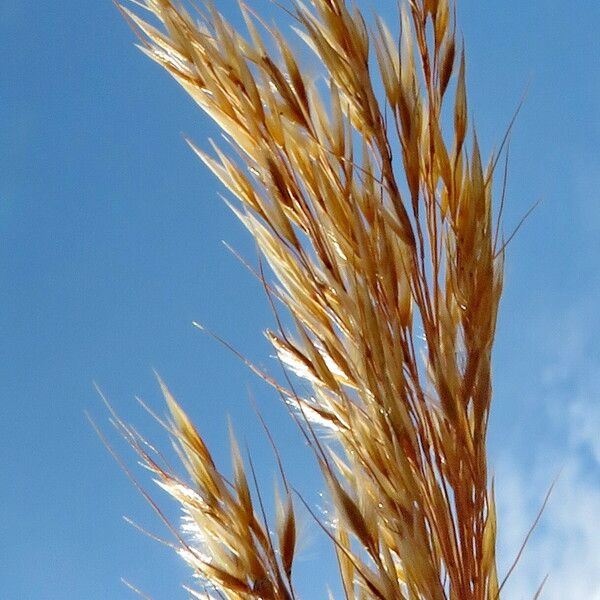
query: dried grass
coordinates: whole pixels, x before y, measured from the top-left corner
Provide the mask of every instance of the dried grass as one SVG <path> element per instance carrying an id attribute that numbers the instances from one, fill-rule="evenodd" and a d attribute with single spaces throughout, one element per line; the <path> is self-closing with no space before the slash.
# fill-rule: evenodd
<path id="1" fill-rule="evenodd" d="M 255 238 L 277 281 L 264 284 L 270 298 L 285 304 L 297 328 L 294 335 L 282 330 L 267 333 L 287 369 L 311 383 L 311 394 L 300 398 L 290 384 L 275 384 L 291 406 L 323 470 L 337 515 L 335 528 L 327 530 L 337 553 L 346 599 L 496 600 L 500 594 L 495 559 L 496 523 L 493 493 L 487 478 L 486 435 L 492 393 L 491 355 L 502 283 L 504 248 L 493 217 L 492 184 L 497 155 L 483 166 L 475 132 L 469 137 L 464 51 L 456 39 L 454 9 L 448 0 L 411 0 L 400 8 L 401 38 L 396 40 L 381 19 L 370 32 L 360 11 L 341 0 L 313 0 L 310 7 L 294 1 L 289 11 L 302 38 L 321 60 L 327 86 L 307 77 L 286 38 L 241 5 L 249 34 L 239 34 L 209 3 L 191 13 L 171 0 L 144 0 L 139 4 L 163 25 L 159 30 L 127 7 L 120 7 L 140 37 L 142 50 L 168 71 L 222 129 L 231 146 L 227 153 L 214 144 L 212 156 L 195 147 L 197 154 L 239 202 L 231 208 Z M 169 493 L 185 508 L 187 516 L 178 551 L 218 598 L 294 600 L 295 514 L 289 487 L 277 502 L 277 537 L 272 539 L 262 508 L 253 499 L 237 445 L 232 442 L 235 479 L 230 483 L 219 473 L 200 435 L 163 385 L 173 422 L 170 426 L 192 481 L 185 483 L 156 463 L 125 424 L 121 427 Z M 315 435 L 314 423 L 328 430 L 325 437 Z"/>

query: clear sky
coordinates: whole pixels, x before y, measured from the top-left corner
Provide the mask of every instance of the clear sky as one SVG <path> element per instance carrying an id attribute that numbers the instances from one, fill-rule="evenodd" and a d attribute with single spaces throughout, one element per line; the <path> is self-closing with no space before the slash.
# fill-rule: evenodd
<path id="1" fill-rule="evenodd" d="M 192 327 L 192 320 L 202 321 L 260 364 L 273 364 L 261 331 L 273 322 L 261 288 L 220 242 L 226 240 L 252 259 L 255 247 L 216 195 L 221 190 L 183 143 L 182 132 L 201 144 L 217 131 L 173 82 L 133 47 L 133 36 L 110 1 L 0 2 L 0 575 L 0 599 L 97 600 L 134 597 L 119 580 L 124 576 L 157 600 L 187 597 L 179 587 L 190 575 L 169 550 L 144 537 L 121 519 L 125 514 L 162 535 L 160 524 L 101 445 L 83 416 L 87 409 L 106 430 L 108 420 L 92 384 L 97 382 L 121 414 L 154 439 L 168 443 L 135 402 L 136 394 L 162 411 L 152 368 L 157 369 L 198 423 L 221 465 L 227 468 L 226 417 L 229 413 L 241 438 L 249 443 L 267 491 L 271 488 L 275 468 L 247 397 L 251 393 L 272 426 L 293 482 L 317 505 L 321 484 L 310 458 L 276 398 L 227 352 Z M 500 140 L 524 89 L 530 90 L 513 135 L 506 225 L 509 230 L 536 200 L 543 200 L 510 247 L 495 363 L 495 398 L 490 441 L 500 511 L 501 561 L 505 568 L 513 557 L 553 478 L 563 469 L 558 486 L 506 598 L 530 598 L 543 575 L 550 573 L 545 599 L 600 599 L 600 118 L 600 4 L 595 0 L 567 3 L 556 0 L 459 1 L 459 22 L 467 44 L 471 106 L 487 151 Z M 331 555 L 323 555 L 321 534 L 308 517 L 304 519 L 300 556 L 305 600 L 324 598 L 327 579 L 335 586 Z M 217 6 L 239 23 L 234 1 L 216 0 Z M 252 2 L 270 19 L 280 14 L 265 0 Z M 391 16 L 394 1 L 379 9 Z"/>

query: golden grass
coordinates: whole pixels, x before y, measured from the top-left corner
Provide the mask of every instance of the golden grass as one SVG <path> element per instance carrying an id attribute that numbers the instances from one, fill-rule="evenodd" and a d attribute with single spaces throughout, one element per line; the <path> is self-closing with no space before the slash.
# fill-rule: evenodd
<path id="1" fill-rule="evenodd" d="M 248 35 L 240 35 L 210 3 L 191 12 L 172 0 L 141 0 L 142 12 L 120 7 L 140 37 L 142 50 L 168 71 L 223 131 L 231 147 L 227 153 L 213 143 L 214 155 L 193 149 L 238 201 L 232 209 L 255 238 L 277 281 L 264 284 L 269 297 L 286 305 L 297 332 L 275 331 L 267 333 L 285 367 L 311 384 L 311 394 L 299 398 L 290 382 L 275 384 L 291 407 L 321 466 L 337 513 L 336 526 L 327 530 L 336 549 L 345 597 L 349 600 L 496 600 L 500 593 L 495 560 L 496 524 L 493 492 L 487 479 L 486 436 L 492 391 L 491 355 L 502 283 L 504 248 L 493 219 L 492 182 L 497 155 L 483 166 L 476 135 L 469 136 L 464 50 L 456 40 L 453 5 L 447 0 L 411 0 L 400 8 L 402 39 L 396 40 L 381 19 L 369 30 L 360 11 L 338 0 L 287 3 L 299 34 L 321 61 L 326 86 L 305 75 L 286 37 L 241 5 Z M 187 514 L 178 550 L 215 597 L 231 599 L 294 599 L 295 508 L 287 482 L 276 513 L 277 534 L 272 536 L 262 510 L 253 499 L 238 448 L 233 440 L 234 481 L 229 482 L 217 469 L 200 435 L 163 385 L 173 422 L 170 426 L 192 481 L 184 483 L 156 463 L 125 425 L 125 432 L 169 493 L 183 506 Z M 140 16 L 149 12 L 163 26 L 158 29 Z M 326 428 L 327 436 L 316 435 L 314 425 Z"/>

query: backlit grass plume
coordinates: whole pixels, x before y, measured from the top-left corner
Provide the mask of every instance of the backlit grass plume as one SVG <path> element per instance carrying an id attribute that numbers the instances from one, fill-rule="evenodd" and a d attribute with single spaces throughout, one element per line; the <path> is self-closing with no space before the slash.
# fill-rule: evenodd
<path id="1" fill-rule="evenodd" d="M 275 385 L 291 407 L 322 468 L 337 518 L 327 530 L 337 554 L 345 598 L 349 600 L 496 600 L 500 593 L 495 560 L 496 525 L 493 495 L 487 473 L 486 436 L 492 391 L 490 363 L 502 282 L 504 247 L 493 214 L 492 181 L 497 155 L 484 166 L 475 134 L 469 135 L 464 50 L 456 39 L 453 5 L 447 0 L 411 0 L 400 7 L 400 39 L 378 18 L 370 28 L 358 8 L 341 0 L 285 1 L 298 35 L 315 52 L 322 66 L 318 76 L 307 77 L 286 38 L 241 4 L 248 32 L 238 33 L 210 3 L 189 10 L 171 0 L 142 0 L 136 10 L 121 7 L 139 35 L 143 51 L 168 71 L 223 131 L 229 144 L 208 154 L 194 147 L 198 155 L 237 200 L 231 207 L 253 236 L 277 281 L 263 281 L 270 299 L 287 307 L 296 331 L 269 331 L 268 336 L 286 369 L 310 383 L 310 393 L 299 397 L 290 379 Z M 288 483 L 277 505 L 275 534 L 253 498 L 237 446 L 233 443 L 234 478 L 231 482 L 219 473 L 200 435 L 164 387 L 172 417 L 171 429 L 191 479 L 187 484 L 157 465 L 129 429 L 131 441 L 171 495 L 184 507 L 187 516 L 179 537 L 181 554 L 202 581 L 197 597 L 206 599 L 203 584 L 215 598 L 294 600 L 295 512 Z"/>

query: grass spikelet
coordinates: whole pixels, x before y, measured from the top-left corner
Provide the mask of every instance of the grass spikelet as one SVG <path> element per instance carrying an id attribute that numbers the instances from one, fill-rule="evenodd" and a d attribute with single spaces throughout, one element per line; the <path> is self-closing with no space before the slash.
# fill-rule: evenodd
<path id="1" fill-rule="evenodd" d="M 231 207 L 256 240 L 277 282 L 264 284 L 290 312 L 297 331 L 267 332 L 280 360 L 313 390 L 304 397 L 278 383 L 278 389 L 299 412 L 298 420 L 305 432 L 314 433 L 313 424 L 326 425 L 327 438 L 308 436 L 324 473 L 338 517 L 328 533 L 336 551 L 347 600 L 496 600 L 499 592 L 495 558 L 496 526 L 493 491 L 487 481 L 486 436 L 492 393 L 491 356 L 502 284 L 504 246 L 498 249 L 492 197 L 494 160 L 483 166 L 476 135 L 469 136 L 465 51 L 455 38 L 454 8 L 449 0 L 410 0 L 400 8 L 401 37 L 397 40 L 380 18 L 371 31 L 358 8 L 341 0 L 290 3 L 296 31 L 319 58 L 327 87 L 304 75 L 299 60 L 281 32 L 262 23 L 247 6 L 241 8 L 249 32 L 242 36 L 209 2 L 192 17 L 181 3 L 168 0 L 142 0 L 141 4 L 159 24 L 152 25 L 123 6 L 146 54 L 168 71 L 225 134 L 234 151 L 227 153 L 213 144 L 214 155 L 194 149 L 240 204 Z M 276 542 L 260 509 L 257 514 L 240 453 L 232 436 L 234 482 L 229 482 L 218 472 L 202 439 L 163 385 L 173 422 L 172 428 L 192 483 L 185 484 L 150 464 L 165 488 L 185 507 L 187 531 L 195 535 L 181 555 L 221 598 L 294 599 L 292 573 L 296 536 L 294 508 L 287 484 L 284 497 L 276 496 Z"/>

